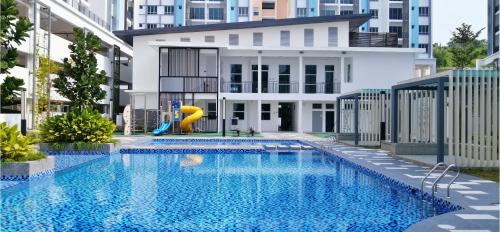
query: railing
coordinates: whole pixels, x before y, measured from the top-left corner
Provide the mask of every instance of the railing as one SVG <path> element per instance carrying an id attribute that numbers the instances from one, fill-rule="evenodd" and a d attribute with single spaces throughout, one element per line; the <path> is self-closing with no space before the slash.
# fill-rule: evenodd
<path id="1" fill-rule="evenodd" d="M 160 77 L 160 92 L 182 92 L 205 93 L 217 93 L 218 90 L 217 85 L 217 77 L 175 77 L 167 76 L 169 77 L 162 76 L 164 77 Z"/>
<path id="2" fill-rule="evenodd" d="M 337 0 L 320 0 L 320 3 L 337 3 Z"/>
<path id="3" fill-rule="evenodd" d="M 111 29 L 111 27 L 109 23 L 105 20 L 101 18 L 87 8 L 88 7 L 84 5 L 86 4 L 81 4 L 82 0 L 64 0 L 67 4 L 78 10 L 78 11 L 86 16 L 93 21 L 110 31 Z"/>
<path id="4" fill-rule="evenodd" d="M 229 93 L 258 93 L 257 89 L 258 87 L 256 82 L 221 82 L 221 88 L 222 92 Z M 299 93 L 298 88 L 299 86 L 297 82 L 284 83 L 274 82 L 269 82 L 265 83 L 262 83 L 262 89 L 261 93 Z"/>
<path id="5" fill-rule="evenodd" d="M 352 47 L 398 47 L 398 33 L 371 33 L 353 32 L 349 32 L 349 46 Z"/>
<path id="6" fill-rule="evenodd" d="M 340 93 L 340 82 L 336 82 L 332 83 L 317 83 L 307 84 L 309 83 L 304 84 L 304 93 L 309 94 L 320 93 L 329 94 L 333 94 Z"/>
<path id="7" fill-rule="evenodd" d="M 203 116 L 202 118 L 194 123 L 192 127 L 195 132 L 215 132 L 218 130 L 217 125 L 217 118 L 210 118 L 207 116 Z"/>

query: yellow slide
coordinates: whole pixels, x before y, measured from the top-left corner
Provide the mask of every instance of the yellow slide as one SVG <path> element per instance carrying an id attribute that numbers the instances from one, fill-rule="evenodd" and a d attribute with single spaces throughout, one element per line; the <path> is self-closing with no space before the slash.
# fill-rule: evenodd
<path id="1" fill-rule="evenodd" d="M 182 105 L 181 108 L 181 113 L 188 114 L 192 114 L 182 120 L 181 123 L 181 127 L 184 131 L 189 133 L 193 131 L 191 124 L 198 120 L 202 117 L 204 113 L 202 109 L 198 107 L 192 106 L 186 106 Z"/>

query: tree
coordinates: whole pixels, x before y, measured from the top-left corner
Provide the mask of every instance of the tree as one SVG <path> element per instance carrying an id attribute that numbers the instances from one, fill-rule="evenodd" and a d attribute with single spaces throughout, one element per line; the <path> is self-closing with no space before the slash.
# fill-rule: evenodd
<path id="1" fill-rule="evenodd" d="M 98 73 L 97 64 L 96 53 L 101 47 L 101 40 L 91 32 L 86 33 L 80 28 L 73 28 L 74 42 L 67 47 L 70 49 L 70 58 L 64 58 L 62 70 L 58 72 L 58 76 L 53 82 L 57 92 L 70 100 L 70 107 L 73 109 L 93 108 L 97 101 L 104 99 L 106 92 L 99 86 L 107 83 L 106 73 L 102 70 Z"/>
<path id="2" fill-rule="evenodd" d="M 36 92 L 37 98 L 35 114 L 36 120 L 38 123 L 41 119 L 41 112 L 47 112 L 48 117 L 50 112 L 49 106 L 50 96 L 50 89 L 52 85 L 51 78 L 50 80 L 50 75 L 61 71 L 60 65 L 54 62 L 55 61 L 50 60 L 48 56 L 40 56 L 39 59 L 39 66 L 36 71 L 35 75 L 37 79 L 36 84 Z"/>
<path id="3" fill-rule="evenodd" d="M 19 17 L 19 12 L 17 9 L 15 0 L 0 0 L 0 7 L 1 11 L 0 18 L 0 47 L 1 45 L 0 53 L 1 57 L 0 68 L 0 74 L 10 74 L 8 70 L 16 66 L 16 59 L 18 55 L 17 49 L 13 46 L 19 45 L 26 40 L 29 35 L 28 33 L 33 26 L 29 19 L 23 16 Z M 1 85 L 1 105 L 10 105 L 15 103 L 15 100 L 18 96 L 15 91 L 21 91 L 24 84 L 24 80 L 7 75 L 4 81 Z"/>
<path id="4" fill-rule="evenodd" d="M 436 59 L 436 64 L 438 69 L 445 69 L 451 67 L 452 67 L 451 55 L 447 46 L 444 46 L 440 44 L 435 43 L 434 45 L 433 43 L 433 54 Z"/>
<path id="5" fill-rule="evenodd" d="M 477 39 L 481 33 L 485 28 L 483 28 L 476 32 L 472 31 L 472 26 L 465 23 L 462 23 L 461 27 L 457 27 L 455 32 L 453 32 L 452 37 L 448 44 L 452 62 L 455 67 L 459 68 L 463 68 L 471 66 L 475 60 L 475 59 L 480 58 L 484 55 L 485 50 L 479 49 L 477 48 L 481 46 L 481 42 Z"/>

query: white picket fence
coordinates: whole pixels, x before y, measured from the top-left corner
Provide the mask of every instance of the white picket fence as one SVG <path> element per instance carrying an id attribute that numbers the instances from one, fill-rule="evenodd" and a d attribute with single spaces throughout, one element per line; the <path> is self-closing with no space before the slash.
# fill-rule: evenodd
<path id="1" fill-rule="evenodd" d="M 447 113 L 448 125 L 447 129 L 449 154 L 455 158 L 457 163 L 461 166 L 474 167 L 499 167 L 500 141 L 500 87 L 499 72 L 494 70 L 456 70 L 449 76 L 448 109 Z"/>

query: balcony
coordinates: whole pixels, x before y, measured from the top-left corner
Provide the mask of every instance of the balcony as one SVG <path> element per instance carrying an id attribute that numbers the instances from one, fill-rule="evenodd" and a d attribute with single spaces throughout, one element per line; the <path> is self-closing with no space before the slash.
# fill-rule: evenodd
<path id="1" fill-rule="evenodd" d="M 218 89 L 217 87 L 218 83 L 217 77 L 186 77 L 188 76 L 182 77 L 175 77 L 170 76 L 166 77 L 160 77 L 160 92 L 164 92 L 179 93 L 183 92 L 186 93 L 217 93 Z"/>
<path id="2" fill-rule="evenodd" d="M 398 33 L 371 33 L 353 32 L 349 32 L 349 46 L 352 47 L 398 47 Z"/>
<path id="3" fill-rule="evenodd" d="M 321 93 L 324 94 L 336 94 L 340 93 L 340 86 L 341 86 L 340 82 L 336 82 L 332 83 L 308 83 L 304 84 L 304 93 L 309 94 Z"/>
<path id="4" fill-rule="evenodd" d="M 64 2 L 65 2 L 72 7 L 77 10 L 96 23 L 103 27 L 109 31 L 111 30 L 111 25 L 106 21 L 95 14 L 95 13 L 88 9 L 86 5 L 81 3 L 81 0 L 64 0 Z"/>
<path id="5" fill-rule="evenodd" d="M 257 93 L 258 87 L 257 82 L 221 82 L 221 88 L 222 92 L 227 93 Z M 262 89 L 261 93 L 276 93 L 281 94 L 294 93 L 298 93 L 298 86 L 299 88 L 298 82 L 283 83 L 275 82 L 263 82 L 262 85 Z"/>

